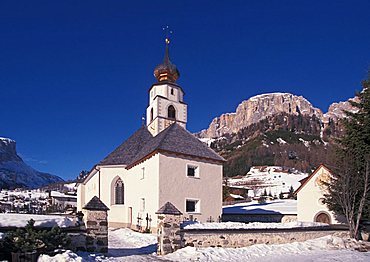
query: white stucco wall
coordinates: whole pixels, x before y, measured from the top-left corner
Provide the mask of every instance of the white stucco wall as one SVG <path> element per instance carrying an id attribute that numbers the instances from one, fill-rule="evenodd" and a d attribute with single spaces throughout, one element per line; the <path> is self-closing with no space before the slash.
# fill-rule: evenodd
<path id="1" fill-rule="evenodd" d="M 149 92 L 149 104 L 151 104 L 157 95 L 159 95 L 167 98 L 170 100 L 178 102 L 183 102 L 183 93 L 181 89 L 176 86 L 172 86 L 167 84 L 164 84 L 160 85 L 154 85 Z M 171 94 L 171 89 L 173 89 L 173 94 Z"/>
<path id="2" fill-rule="evenodd" d="M 188 219 L 190 214 L 199 221 L 204 222 L 211 217 L 215 222 L 222 213 L 222 165 L 203 161 L 196 161 L 189 158 L 183 158 L 179 156 L 171 156 L 161 154 L 160 159 L 159 206 L 163 205 L 168 201 L 175 205 L 184 215 Z M 199 213 L 186 213 L 185 210 L 186 199 L 200 200 L 200 208 Z M 188 177 L 187 174 L 187 164 L 199 167 L 199 177 Z"/>
<path id="3" fill-rule="evenodd" d="M 328 175 L 330 174 L 328 170 L 322 166 L 316 171 L 316 173 L 298 193 L 297 196 L 297 220 L 307 222 L 315 222 L 316 217 L 319 213 L 323 212 L 329 215 L 332 224 L 336 224 L 339 223 L 335 217 L 333 212 L 329 211 L 326 205 L 322 203 L 322 201 L 326 192 L 319 186 L 317 182 L 317 178 L 323 175 Z"/>
<path id="4" fill-rule="evenodd" d="M 211 217 L 215 222 L 222 213 L 222 165 L 204 161 L 199 161 L 174 155 L 171 156 L 158 153 L 141 163 L 127 170 L 122 166 L 98 166 L 93 176 L 84 184 L 79 185 L 78 190 L 78 211 L 95 195 L 99 197 L 110 209 L 108 212 L 108 221 L 111 227 L 131 227 L 136 228 L 137 222 L 137 217 L 142 217 L 141 225 L 145 230 L 146 224 L 146 214 L 150 215 L 152 231 L 157 226 L 157 216 L 155 212 L 168 201 L 174 204 L 187 218 L 191 215 L 199 221 L 205 222 Z M 114 205 L 114 183 L 118 177 L 124 182 L 124 197 L 125 203 L 122 205 Z M 185 210 L 186 199 L 190 199 L 199 200 L 200 211 L 196 213 L 186 213 Z M 187 177 L 187 165 L 190 165 L 199 167 L 199 177 Z M 145 199 L 145 210 L 142 209 L 142 199 Z"/>
<path id="5" fill-rule="evenodd" d="M 137 217 L 143 218 L 141 225 L 145 227 L 146 223 L 145 217 L 148 212 L 152 219 L 151 225 L 157 225 L 155 212 L 159 209 L 158 204 L 158 155 L 155 155 L 142 163 L 128 170 L 123 166 L 97 166 L 98 171 L 84 184 L 78 187 L 79 211 L 94 195 L 98 196 L 105 205 L 110 209 L 108 212 L 108 220 L 109 224 L 116 227 L 131 226 L 135 228 L 137 224 Z M 114 185 L 119 177 L 124 183 L 124 204 L 114 205 Z M 142 199 L 145 199 L 145 210 L 142 209 Z M 99 175 L 100 177 L 100 192 L 99 189 Z"/>
<path id="6" fill-rule="evenodd" d="M 167 84 L 153 86 L 150 91 L 149 100 L 149 105 L 146 111 L 146 121 L 148 128 L 152 135 L 156 135 L 170 125 L 174 121 L 166 119 L 168 116 L 168 108 L 171 104 L 175 108 L 176 112 L 176 120 L 182 127 L 186 128 L 187 116 L 187 105 L 183 101 L 183 93 L 180 88 L 171 86 Z M 153 119 L 151 119 L 151 111 L 153 108 Z M 171 89 L 173 89 L 173 96 L 171 93 Z"/>
<path id="7" fill-rule="evenodd" d="M 78 211 L 82 211 L 82 209 L 92 197 L 97 196 L 98 196 L 99 187 L 98 179 L 97 170 L 93 169 L 89 175 L 90 176 L 91 176 L 87 183 L 85 184 L 82 183 L 78 185 L 77 190 L 77 209 Z"/>

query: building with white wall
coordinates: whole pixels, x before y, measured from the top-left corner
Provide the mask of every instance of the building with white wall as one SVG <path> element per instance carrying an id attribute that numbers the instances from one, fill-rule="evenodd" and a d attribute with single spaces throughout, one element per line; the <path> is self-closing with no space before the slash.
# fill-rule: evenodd
<path id="1" fill-rule="evenodd" d="M 312 174 L 303 180 L 301 186 L 296 190 L 295 194 L 297 197 L 297 220 L 305 222 L 320 222 L 330 224 L 338 224 L 345 221 L 340 216 L 336 216 L 334 212 L 330 211 L 327 206 L 324 202 L 324 196 L 327 192 L 326 183 L 330 182 L 331 170 L 324 165 L 320 165 Z"/>
<path id="2" fill-rule="evenodd" d="M 145 126 L 140 127 L 136 132 L 99 163 L 95 165 L 83 181 L 78 185 L 78 202 L 77 209 L 81 211 L 83 206 L 96 196 L 109 208 L 108 215 L 109 227 L 130 227 L 142 230 L 149 229 L 153 230 L 157 226 L 156 211 L 167 202 L 171 203 L 184 214 L 184 217 L 204 222 L 209 221 L 216 221 L 222 214 L 222 165 L 225 160 L 185 129 L 187 121 L 187 104 L 183 101 L 184 91 L 176 82 L 179 76 L 179 72 L 176 66 L 170 62 L 168 47 L 169 42 L 166 38 L 166 49 L 163 63 L 157 66 L 153 72 L 158 82 L 153 84 L 149 90 L 149 105 L 147 109 L 147 121 Z"/>

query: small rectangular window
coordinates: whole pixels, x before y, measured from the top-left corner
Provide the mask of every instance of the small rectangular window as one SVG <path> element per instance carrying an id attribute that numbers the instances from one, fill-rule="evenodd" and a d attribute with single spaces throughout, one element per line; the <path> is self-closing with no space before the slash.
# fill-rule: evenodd
<path id="1" fill-rule="evenodd" d="M 191 200 L 187 199 L 186 202 L 186 212 L 190 213 L 194 213 L 196 212 L 198 213 L 200 211 L 199 206 L 199 200 Z"/>
<path id="2" fill-rule="evenodd" d="M 145 167 L 142 168 L 141 180 L 143 180 L 145 177 Z"/>
<path id="3" fill-rule="evenodd" d="M 141 198 L 140 201 L 140 210 L 141 212 L 145 211 L 145 198 Z"/>
<path id="4" fill-rule="evenodd" d="M 199 168 L 197 166 L 187 165 L 187 176 L 190 177 L 199 177 Z"/>

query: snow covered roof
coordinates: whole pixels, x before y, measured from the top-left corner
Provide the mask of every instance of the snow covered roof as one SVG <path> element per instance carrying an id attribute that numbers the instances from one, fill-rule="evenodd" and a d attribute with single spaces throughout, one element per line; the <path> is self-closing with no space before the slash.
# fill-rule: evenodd
<path id="1" fill-rule="evenodd" d="M 73 198 L 77 199 L 77 195 L 68 194 L 62 193 L 58 191 L 51 191 L 50 194 L 51 197 L 60 197 Z"/>
<path id="2" fill-rule="evenodd" d="M 25 214 L 21 214 L 9 213 L 1 214 L 0 212 L 0 227 L 24 227 L 31 218 L 35 221 L 35 226 L 40 227 L 51 227 L 55 226 L 64 227 L 70 227 L 75 226 L 73 219 L 65 216 L 51 215 L 47 215 Z"/>
<path id="3" fill-rule="evenodd" d="M 297 214 L 297 200 L 276 200 L 274 201 L 268 201 L 265 203 L 259 203 L 256 201 L 225 206 L 223 206 L 223 214 L 235 214 L 266 215 L 281 214 L 288 215 L 288 214 L 292 215 Z"/>
<path id="4" fill-rule="evenodd" d="M 304 222 L 292 221 L 294 222 L 282 223 L 264 223 L 258 222 L 248 223 L 232 222 L 210 223 L 197 223 L 187 224 L 183 229 L 285 229 L 296 228 L 319 227 L 328 227 L 328 224 L 316 222 Z"/>

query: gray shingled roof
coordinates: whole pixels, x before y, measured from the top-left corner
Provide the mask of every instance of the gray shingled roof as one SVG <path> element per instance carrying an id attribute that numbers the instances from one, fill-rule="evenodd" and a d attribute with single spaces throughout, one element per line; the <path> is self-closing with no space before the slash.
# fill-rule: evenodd
<path id="1" fill-rule="evenodd" d="M 143 126 L 139 129 L 130 137 L 99 163 L 101 165 L 120 165 L 118 164 L 126 165 L 130 164 L 146 142 L 153 138 L 152 136 L 145 126 Z"/>
<path id="2" fill-rule="evenodd" d="M 225 161 L 225 159 L 220 156 L 189 132 L 176 123 L 175 123 L 170 126 L 154 137 L 149 132 L 146 127 L 142 127 L 137 131 L 126 141 L 118 147 L 98 164 L 105 165 L 118 165 L 120 164 L 129 166 L 143 159 L 150 154 L 158 150 L 159 150 L 193 156 L 218 161 Z"/>
<path id="3" fill-rule="evenodd" d="M 157 150 L 161 150 L 193 156 L 214 160 L 219 161 L 225 161 L 225 159 L 220 156 L 197 138 L 192 134 L 186 130 L 176 123 L 172 124 L 172 125 L 161 132 L 156 136 L 149 140 L 132 160 L 132 164 L 144 158 L 151 153 Z"/>
<path id="4" fill-rule="evenodd" d="M 106 211 L 110 209 L 96 196 L 94 196 L 83 208 L 83 209 L 92 210 L 97 210 Z"/>
<path id="5" fill-rule="evenodd" d="M 182 213 L 171 203 L 170 202 L 166 202 L 165 205 L 160 208 L 156 213 L 157 214 L 165 214 L 178 215 L 182 215 Z"/>

